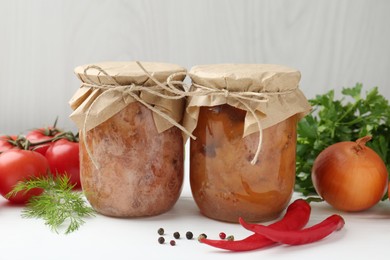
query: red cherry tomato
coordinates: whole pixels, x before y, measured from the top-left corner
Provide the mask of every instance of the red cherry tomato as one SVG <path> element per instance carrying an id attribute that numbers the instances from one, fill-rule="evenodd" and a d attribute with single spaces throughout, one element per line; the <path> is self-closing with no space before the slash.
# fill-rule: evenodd
<path id="1" fill-rule="evenodd" d="M 39 142 L 51 139 L 52 138 L 59 134 L 61 132 L 57 129 L 52 127 L 47 127 L 49 128 L 40 128 L 32 130 L 26 134 L 26 139 L 33 143 Z M 44 143 L 46 144 L 39 145 L 34 147 L 34 151 L 41 153 L 44 156 L 47 150 L 52 144 L 53 143 Z"/>
<path id="2" fill-rule="evenodd" d="M 16 140 L 17 136 L 7 136 L 3 135 L 5 136 L 0 136 L 0 153 L 2 153 L 3 152 L 11 149 L 14 148 L 14 144 L 13 146 L 10 142 L 9 144 L 9 140 Z"/>
<path id="3" fill-rule="evenodd" d="M 59 139 L 50 146 L 46 152 L 46 157 L 49 163 L 51 173 L 55 176 L 58 174 L 67 174 L 70 179 L 70 183 L 75 185 L 74 189 L 75 188 L 81 188 L 80 177 L 79 147 L 79 143 L 70 141 L 66 139 Z"/>
<path id="4" fill-rule="evenodd" d="M 0 193 L 4 198 L 9 193 L 18 182 L 27 180 L 32 177 L 37 177 L 46 175 L 49 168 L 48 160 L 42 155 L 34 151 L 26 150 L 16 148 L 3 152 L 0 156 Z M 43 191 L 40 189 L 33 189 L 26 193 L 23 191 L 19 192 L 15 195 L 7 199 L 13 203 L 25 203 L 33 196 L 38 195 Z"/>

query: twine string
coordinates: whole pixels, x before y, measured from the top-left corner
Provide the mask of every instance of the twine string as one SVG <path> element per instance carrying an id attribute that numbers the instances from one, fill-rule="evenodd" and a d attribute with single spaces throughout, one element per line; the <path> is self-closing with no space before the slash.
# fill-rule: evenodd
<path id="1" fill-rule="evenodd" d="M 173 74 L 167 79 L 167 83 L 166 85 L 160 82 L 148 72 L 145 69 L 138 61 L 137 63 L 140 67 L 151 80 L 157 84 L 156 86 L 146 87 L 133 84 L 127 85 L 121 85 L 103 69 L 98 66 L 94 65 L 87 66 L 84 70 L 84 74 L 88 82 L 83 83 L 83 86 L 103 90 L 103 92 L 94 99 L 87 111 L 84 119 L 82 135 L 86 151 L 96 169 L 100 169 L 100 166 L 94 157 L 86 140 L 86 129 L 89 122 L 91 111 L 92 109 L 101 98 L 113 92 L 120 92 L 125 103 L 127 104 L 127 95 L 131 97 L 145 106 L 152 111 L 166 120 L 170 123 L 178 128 L 193 139 L 197 139 L 187 129 L 177 122 L 170 116 L 143 100 L 139 95 L 142 90 L 158 97 L 169 99 L 181 99 L 186 96 L 186 92 L 184 90 L 180 90 L 175 87 L 175 84 L 184 84 L 183 82 L 177 81 L 171 82 L 171 80 L 179 74 Z M 99 83 L 93 80 L 87 73 L 89 69 L 96 69 L 107 77 L 112 83 L 112 85 Z M 165 90 L 168 94 L 169 92 L 175 95 L 163 94 L 160 90 Z"/>
<path id="2" fill-rule="evenodd" d="M 90 108 L 93 107 L 94 103 L 105 94 L 108 94 L 114 91 L 120 92 L 126 101 L 126 95 L 130 95 L 134 99 L 144 105 L 151 110 L 166 120 L 173 125 L 177 127 L 181 130 L 187 135 L 194 139 L 197 139 L 190 132 L 178 123 L 170 116 L 166 114 L 160 110 L 149 104 L 145 101 L 139 97 L 138 93 L 142 91 L 147 92 L 151 94 L 162 98 L 169 99 L 181 99 L 186 96 L 186 92 L 178 89 L 168 80 L 174 78 L 168 78 L 167 83 L 170 87 L 166 87 L 166 85 L 160 82 L 143 67 L 141 63 L 137 62 L 137 63 L 150 79 L 158 85 L 150 87 L 145 87 L 141 85 L 132 84 L 128 85 L 120 85 L 117 81 L 104 70 L 98 66 L 94 65 L 91 65 L 85 68 L 84 72 L 86 76 L 89 69 L 96 69 L 103 74 L 112 81 L 114 85 L 101 84 L 100 82 L 96 82 L 92 80 L 88 75 L 87 78 L 89 82 L 82 85 L 98 89 L 105 90 L 102 94 L 97 97 L 91 105 Z M 162 93 L 161 89 L 165 90 L 168 93 L 172 93 L 177 95 L 171 95 Z M 87 111 L 86 118 L 87 119 L 89 115 Z M 173 74 L 175 77 L 178 74 Z M 174 82 L 179 83 L 179 80 Z M 180 84 L 184 84 L 182 81 Z M 86 124 L 84 121 L 84 127 Z"/>
<path id="3" fill-rule="evenodd" d="M 202 93 L 206 92 L 210 95 L 223 95 L 226 99 L 230 98 L 235 100 L 242 104 L 246 109 L 246 110 L 250 112 L 256 121 L 257 126 L 259 135 L 258 138 L 258 142 L 255 154 L 253 158 L 250 163 L 254 165 L 257 163 L 259 155 L 261 151 L 263 135 L 263 131 L 259 117 L 256 114 L 254 110 L 250 106 L 247 102 L 265 103 L 269 101 L 268 93 L 250 92 L 242 92 L 244 91 L 237 92 L 233 92 L 226 89 L 220 89 L 217 93 L 215 89 L 200 85 L 196 84 L 192 84 L 197 88 L 202 90 L 197 93 Z"/>
<path id="4" fill-rule="evenodd" d="M 253 159 L 251 160 L 251 164 L 254 165 L 257 163 L 259 155 L 261 150 L 262 144 L 263 135 L 263 131 L 260 120 L 253 109 L 245 102 L 239 99 L 237 99 L 240 103 L 244 105 L 251 114 L 252 114 L 256 121 L 258 128 L 259 135 L 258 138 L 258 143 L 257 147 L 256 152 Z"/>
<path id="5" fill-rule="evenodd" d="M 212 95 L 223 96 L 227 99 L 233 99 L 239 102 L 245 107 L 247 111 L 251 113 L 255 120 L 257 125 L 259 134 L 258 138 L 258 142 L 255 154 L 251 162 L 252 165 L 256 164 L 261 151 L 262 144 L 263 138 L 263 129 L 259 118 L 256 114 L 255 110 L 251 108 L 251 107 L 248 103 L 252 102 L 257 103 L 265 103 L 269 102 L 269 97 L 272 95 L 278 95 L 289 94 L 294 90 L 289 90 L 281 92 L 263 92 L 241 91 L 232 91 L 225 89 L 217 89 L 193 83 L 193 85 L 197 90 L 192 91 L 188 96 L 195 96 Z"/>
<path id="6" fill-rule="evenodd" d="M 183 81 L 173 80 L 179 76 L 186 76 L 187 72 L 180 72 L 171 74 L 164 83 L 156 79 L 152 74 L 148 72 L 140 62 L 136 61 L 136 63 L 150 80 L 154 82 L 156 85 L 148 87 L 141 85 L 132 84 L 128 85 L 121 85 L 115 78 L 111 76 L 103 69 L 96 65 L 89 65 L 84 70 L 84 74 L 87 80 L 81 85 L 92 88 L 104 90 L 91 104 L 88 109 L 84 120 L 83 131 L 83 140 L 85 144 L 86 150 L 94 165 L 98 169 L 100 168 L 93 156 L 86 142 L 86 127 L 90 117 L 91 109 L 95 106 L 99 99 L 115 91 L 122 93 L 123 99 L 127 105 L 127 96 L 131 97 L 145 106 L 152 111 L 166 120 L 170 123 L 178 128 L 191 138 L 196 139 L 188 130 L 177 122 L 170 116 L 143 100 L 140 96 L 140 92 L 146 92 L 152 95 L 167 99 L 175 100 L 190 97 L 195 97 L 211 95 L 214 96 L 224 96 L 226 100 L 231 99 L 235 100 L 242 104 L 246 109 L 254 118 L 258 127 L 259 139 L 255 155 L 251 162 L 252 165 L 256 164 L 261 150 L 263 135 L 263 131 L 260 120 L 255 111 L 249 104 L 252 103 L 268 103 L 270 95 L 281 95 L 290 93 L 294 90 L 279 92 L 264 92 L 242 91 L 234 91 L 226 89 L 213 88 L 193 83 L 189 88 Z M 112 84 L 103 84 L 92 79 L 87 72 L 91 69 L 97 70 L 110 80 Z"/>

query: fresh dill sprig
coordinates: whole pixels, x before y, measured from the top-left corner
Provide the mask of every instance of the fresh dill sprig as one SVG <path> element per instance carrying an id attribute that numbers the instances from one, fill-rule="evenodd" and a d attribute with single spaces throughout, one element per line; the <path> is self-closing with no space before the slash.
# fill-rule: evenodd
<path id="1" fill-rule="evenodd" d="M 43 219 L 50 228 L 57 233 L 59 229 L 67 225 L 65 232 L 65 235 L 77 230 L 85 222 L 82 218 L 94 216 L 95 211 L 85 203 L 82 192 L 71 190 L 75 186 L 70 183 L 70 178 L 66 175 L 59 175 L 54 178 L 50 173 L 48 176 L 36 177 L 23 182 L 19 182 L 7 196 L 12 196 L 19 192 L 28 192 L 29 190 L 39 188 L 44 190 L 40 195 L 31 197 L 22 212 L 22 217 L 29 218 L 38 218 Z"/>

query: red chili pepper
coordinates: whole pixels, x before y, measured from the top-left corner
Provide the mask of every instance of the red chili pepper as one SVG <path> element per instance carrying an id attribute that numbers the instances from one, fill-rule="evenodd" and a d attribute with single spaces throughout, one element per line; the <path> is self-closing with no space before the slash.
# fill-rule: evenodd
<path id="1" fill-rule="evenodd" d="M 339 215 L 335 214 L 327 218 L 321 222 L 308 228 L 300 230 L 292 230 L 288 231 L 282 230 L 276 230 L 266 226 L 262 225 L 258 225 L 254 226 L 250 224 L 246 223 L 241 219 L 240 222 L 243 227 L 267 238 L 275 242 L 292 245 L 298 245 L 311 243 L 322 239 L 326 237 L 335 231 L 340 230 L 344 226 L 345 222 L 343 218 Z"/>
<path id="2" fill-rule="evenodd" d="M 271 228 L 278 230 L 297 230 L 302 228 L 308 223 L 310 215 L 311 209 L 309 203 L 302 199 L 298 199 L 291 203 L 288 207 L 285 214 L 282 219 L 268 226 Z M 251 235 L 244 239 L 240 240 L 231 241 L 221 240 L 201 239 L 200 243 L 201 242 L 214 247 L 227 250 L 234 251 L 246 251 L 263 248 L 271 245 L 275 243 L 275 242 L 261 235 L 255 233 Z M 246 223 L 248 227 L 254 228 L 258 224 L 252 224 Z"/>

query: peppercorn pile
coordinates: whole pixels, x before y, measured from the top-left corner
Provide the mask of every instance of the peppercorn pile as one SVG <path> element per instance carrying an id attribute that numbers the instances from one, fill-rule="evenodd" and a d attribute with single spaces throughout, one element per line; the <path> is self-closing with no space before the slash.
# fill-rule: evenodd
<path id="1" fill-rule="evenodd" d="M 160 244 L 164 244 L 165 242 L 164 234 L 165 236 L 165 231 L 163 228 L 159 228 L 157 231 L 158 234 L 160 235 L 158 239 L 158 243 Z M 176 231 L 173 234 L 174 239 L 171 239 L 169 242 L 169 243 L 171 246 L 175 246 L 176 244 L 176 240 L 180 239 L 180 233 Z M 191 231 L 187 231 L 186 234 L 186 238 L 189 240 L 193 239 L 193 234 Z M 202 234 L 199 236 L 204 235 L 205 239 L 207 236 L 204 234 Z"/>

